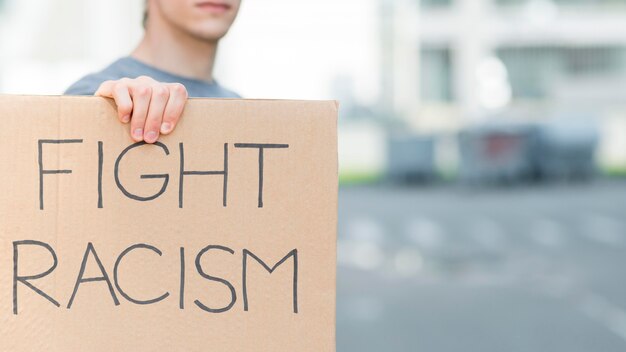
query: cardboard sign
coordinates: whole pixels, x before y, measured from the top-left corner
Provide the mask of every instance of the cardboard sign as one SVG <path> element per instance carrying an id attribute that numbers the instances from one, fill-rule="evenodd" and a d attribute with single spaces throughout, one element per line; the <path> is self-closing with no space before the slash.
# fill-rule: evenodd
<path id="1" fill-rule="evenodd" d="M 154 145 L 131 142 L 127 126 L 117 121 L 114 103 L 103 98 L 0 96 L 0 146 L 0 351 L 335 351 L 335 293 L 337 190 L 336 102 L 221 100 L 190 99 L 177 130 Z"/>

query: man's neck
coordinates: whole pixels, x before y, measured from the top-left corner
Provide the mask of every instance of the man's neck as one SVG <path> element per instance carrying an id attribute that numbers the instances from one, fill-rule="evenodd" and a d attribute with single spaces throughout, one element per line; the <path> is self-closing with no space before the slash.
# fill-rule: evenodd
<path id="1" fill-rule="evenodd" d="M 217 50 L 217 42 L 209 42 L 200 40 L 176 28 L 172 30 L 158 30 L 155 28 L 149 28 L 138 46 L 131 54 L 133 58 L 159 69 L 178 76 L 209 82 L 213 80 L 212 73 Z"/>

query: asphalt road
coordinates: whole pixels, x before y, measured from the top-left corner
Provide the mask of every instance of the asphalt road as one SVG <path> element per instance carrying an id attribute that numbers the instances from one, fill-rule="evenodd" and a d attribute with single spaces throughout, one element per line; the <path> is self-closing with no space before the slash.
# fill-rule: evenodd
<path id="1" fill-rule="evenodd" d="M 626 352 L 626 182 L 598 182 L 590 185 L 580 185 L 471 189 L 459 187 L 410 188 L 392 187 L 345 187 L 340 190 L 338 260 L 338 352 L 447 351 L 505 351 Z"/>

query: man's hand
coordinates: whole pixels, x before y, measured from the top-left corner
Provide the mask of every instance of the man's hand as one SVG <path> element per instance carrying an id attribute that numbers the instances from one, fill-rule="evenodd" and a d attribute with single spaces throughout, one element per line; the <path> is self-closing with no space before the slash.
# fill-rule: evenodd
<path id="1" fill-rule="evenodd" d="M 175 128 L 183 112 L 188 96 L 186 88 L 180 83 L 160 83 L 149 77 L 142 76 L 135 79 L 123 78 L 119 80 L 103 82 L 95 94 L 97 96 L 113 98 L 117 104 L 119 120 L 123 123 L 130 123 L 131 136 L 136 142 L 144 141 L 148 143 L 155 143 L 161 134 L 168 134 Z"/>

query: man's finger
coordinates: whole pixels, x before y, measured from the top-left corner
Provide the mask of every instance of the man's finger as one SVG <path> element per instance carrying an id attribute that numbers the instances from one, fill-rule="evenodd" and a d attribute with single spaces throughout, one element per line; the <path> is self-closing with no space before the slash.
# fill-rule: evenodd
<path id="1" fill-rule="evenodd" d="M 161 83 L 152 87 L 152 96 L 150 103 L 144 128 L 144 141 L 148 143 L 153 143 L 157 141 L 163 118 L 164 111 L 169 98 L 169 91 L 167 87 Z"/>
<path id="2" fill-rule="evenodd" d="M 131 98 L 128 85 L 121 83 L 113 85 L 112 94 L 117 106 L 118 113 L 118 117 L 122 123 L 127 123 L 130 121 L 133 108 L 133 102 Z"/>
<path id="3" fill-rule="evenodd" d="M 177 83 L 168 85 L 169 91 L 169 99 L 166 105 L 162 123 L 160 127 L 160 132 L 163 134 L 168 134 L 175 128 L 183 112 L 188 96 L 186 88 L 182 84 Z"/>
<path id="4" fill-rule="evenodd" d="M 116 83 L 116 81 L 110 81 L 110 80 L 102 83 L 94 94 L 96 96 L 100 96 L 105 97 L 112 98 L 112 88 Z"/>
<path id="5" fill-rule="evenodd" d="M 135 86 L 130 88 L 130 92 L 133 102 L 133 106 L 130 131 L 133 139 L 138 142 L 144 140 L 144 127 L 150 103 L 152 92 L 152 88 L 149 86 Z"/>

